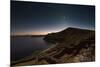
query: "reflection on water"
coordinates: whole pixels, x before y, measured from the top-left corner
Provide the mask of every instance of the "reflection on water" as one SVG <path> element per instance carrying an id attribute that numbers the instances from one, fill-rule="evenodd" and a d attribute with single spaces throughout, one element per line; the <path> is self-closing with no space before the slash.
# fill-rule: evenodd
<path id="1" fill-rule="evenodd" d="M 43 37 L 12 37 L 11 40 L 11 60 L 14 60 L 12 61 L 20 59 L 31 54 L 33 52 L 37 50 L 45 49 L 49 47 L 49 46 L 43 39 Z"/>

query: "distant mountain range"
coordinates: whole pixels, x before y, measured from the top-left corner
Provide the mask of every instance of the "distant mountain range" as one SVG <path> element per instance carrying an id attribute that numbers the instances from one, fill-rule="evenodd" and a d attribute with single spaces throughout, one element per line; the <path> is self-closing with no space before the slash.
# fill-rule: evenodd
<path id="1" fill-rule="evenodd" d="M 38 56 L 33 57 L 32 55 L 27 58 L 25 58 L 21 60 L 13 62 L 12 63 L 13 66 L 26 65 L 32 65 L 47 64 L 52 64 L 65 63 L 69 63 L 84 62 L 88 62 L 95 61 L 95 32 L 94 30 L 90 30 L 75 28 L 70 28 L 72 27 L 68 28 L 59 32 L 55 33 L 51 33 L 45 36 L 44 40 L 47 42 L 54 44 L 56 45 L 53 45 L 47 49 L 44 50 L 39 52 L 37 55 Z"/>

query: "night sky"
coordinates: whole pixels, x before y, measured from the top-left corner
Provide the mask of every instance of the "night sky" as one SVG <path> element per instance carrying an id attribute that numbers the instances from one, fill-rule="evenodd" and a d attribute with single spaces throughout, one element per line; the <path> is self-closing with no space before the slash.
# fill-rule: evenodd
<path id="1" fill-rule="evenodd" d="M 60 4 L 42 3 L 36 2 L 32 2 L 16 1 L 11 1 L 11 35 L 41 35 L 53 32 L 57 32 L 67 28 L 69 27 L 73 27 L 89 29 L 95 29 L 95 8 L 96 7 L 92 6 L 87 5 L 89 6 L 76 5 Z"/>

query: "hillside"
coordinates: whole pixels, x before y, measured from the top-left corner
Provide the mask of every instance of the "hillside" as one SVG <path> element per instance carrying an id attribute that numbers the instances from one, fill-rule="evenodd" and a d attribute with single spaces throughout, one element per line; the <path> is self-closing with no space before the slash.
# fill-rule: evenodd
<path id="1" fill-rule="evenodd" d="M 47 42 L 55 44 L 56 45 L 51 46 L 51 47 L 40 52 L 39 53 L 37 56 L 33 57 L 32 55 L 29 57 L 23 60 L 17 61 L 12 63 L 12 66 L 27 65 L 33 65 L 46 64 L 50 64 L 65 63 L 69 63 L 84 62 L 88 62 L 95 61 L 95 31 L 91 30 L 82 29 L 74 28 L 68 28 L 64 30 L 56 33 L 52 33 L 45 36 L 44 40 Z"/>
<path id="2" fill-rule="evenodd" d="M 70 27 L 66 29 L 57 33 L 52 33 L 47 35 L 44 39 L 46 41 L 52 43 L 59 43 L 66 42 L 67 44 L 70 43 L 74 43 L 75 45 L 75 43 L 80 41 L 81 40 L 87 39 L 88 38 L 94 35 L 96 33 L 94 31 L 90 30 L 81 29 L 77 28 L 72 28 Z"/>

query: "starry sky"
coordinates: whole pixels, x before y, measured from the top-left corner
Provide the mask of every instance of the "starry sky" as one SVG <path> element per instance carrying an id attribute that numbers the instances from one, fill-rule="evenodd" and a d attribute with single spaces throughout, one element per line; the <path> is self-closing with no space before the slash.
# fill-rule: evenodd
<path id="1" fill-rule="evenodd" d="M 44 35 L 48 33 L 61 31 L 61 30 L 65 29 L 69 27 L 73 27 L 87 29 L 95 29 L 95 6 L 85 5 L 79 5 L 65 4 L 49 3 L 33 2 L 16 1 L 11 1 L 11 35 Z"/>

